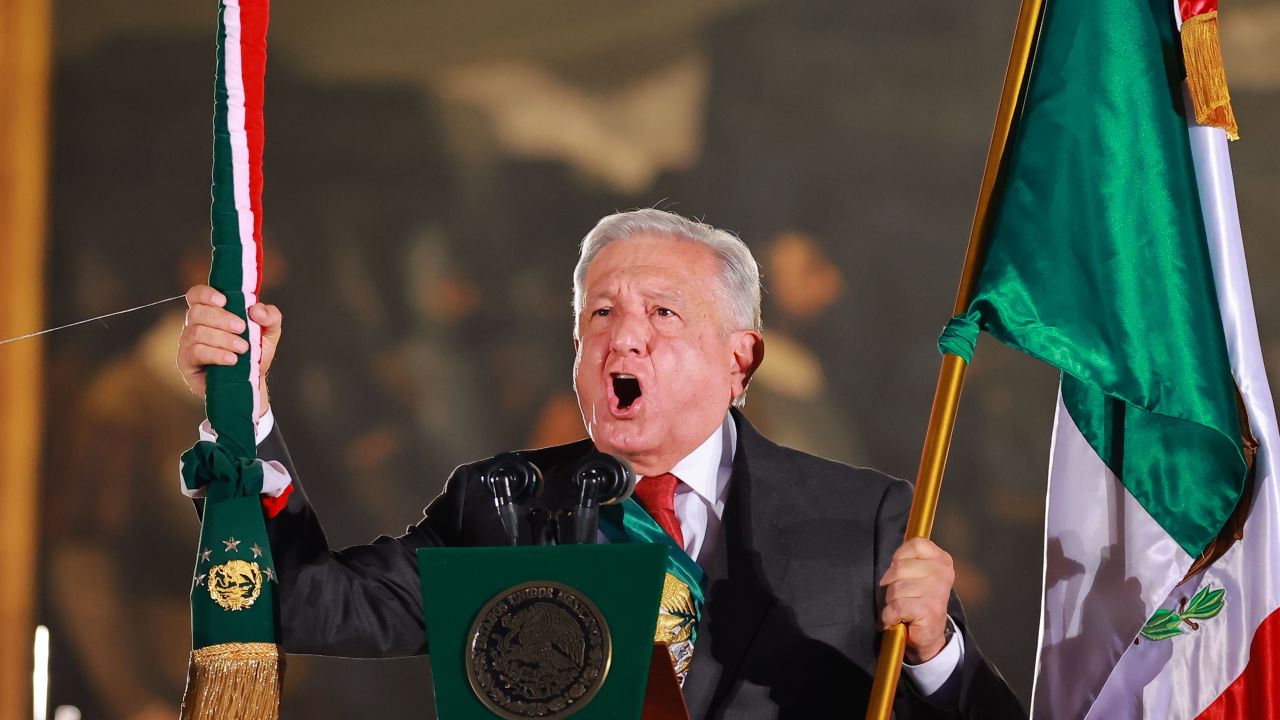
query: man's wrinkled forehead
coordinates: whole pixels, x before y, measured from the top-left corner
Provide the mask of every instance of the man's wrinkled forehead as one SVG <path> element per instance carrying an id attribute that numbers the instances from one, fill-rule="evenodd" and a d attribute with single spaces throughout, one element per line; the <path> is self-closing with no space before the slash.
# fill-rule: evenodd
<path id="1" fill-rule="evenodd" d="M 688 298 L 688 294 L 673 282 L 670 287 L 656 286 L 645 286 L 637 287 L 634 292 L 646 300 L 661 304 L 676 305 L 683 305 Z M 628 289 L 625 282 L 615 283 L 599 282 L 594 286 L 588 285 L 583 302 L 587 306 L 604 301 L 617 301 L 620 290 L 624 292 Z"/>
<path id="2" fill-rule="evenodd" d="M 710 291 L 713 303 L 722 300 L 721 285 L 721 260 L 711 249 L 693 240 L 678 236 L 656 235 L 642 235 L 618 240 L 603 248 L 591 259 L 584 274 L 581 300 L 585 304 L 601 298 L 611 298 L 621 291 L 638 293 L 656 301 L 679 301 L 694 302 L 703 287 Z M 653 246 L 673 243 L 683 250 L 692 250 L 693 255 L 674 260 L 663 250 L 654 250 Z M 608 258 L 609 268 L 601 269 L 602 258 Z"/>

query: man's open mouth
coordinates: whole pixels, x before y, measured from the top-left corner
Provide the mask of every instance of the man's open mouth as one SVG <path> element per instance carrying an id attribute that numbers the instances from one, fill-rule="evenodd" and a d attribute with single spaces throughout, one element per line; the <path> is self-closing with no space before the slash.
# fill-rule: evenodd
<path id="1" fill-rule="evenodd" d="M 617 399 L 617 409 L 624 410 L 630 407 L 642 395 L 639 381 L 634 375 L 615 373 L 612 378 L 613 393 Z"/>

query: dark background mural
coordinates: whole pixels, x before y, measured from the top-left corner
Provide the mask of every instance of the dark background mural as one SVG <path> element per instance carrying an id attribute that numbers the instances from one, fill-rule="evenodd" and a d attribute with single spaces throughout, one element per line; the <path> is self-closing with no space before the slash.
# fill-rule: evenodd
<path id="1" fill-rule="evenodd" d="M 583 433 L 571 389 L 570 278 L 578 241 L 599 217 L 620 209 L 658 205 L 739 232 L 764 266 L 767 360 L 753 385 L 746 413 L 776 440 L 827 456 L 913 478 L 937 371 L 935 339 L 951 308 L 1018 3 L 851 3 L 838 0 L 572 0 L 468 2 L 277 0 L 273 9 L 267 89 L 265 229 L 268 252 L 265 298 L 285 311 L 285 336 L 271 381 L 273 407 L 332 542 L 339 546 L 399 532 L 415 519 L 454 465 L 503 450 L 575 439 Z M 202 405 L 184 388 L 172 362 L 183 309 L 179 301 L 50 336 L 41 620 L 53 630 L 53 703 L 77 706 L 86 718 L 171 718 L 179 701 L 189 647 L 186 594 L 198 525 L 190 506 L 178 493 L 177 455 L 194 441 Z M 53 324 L 178 295 L 207 273 L 211 109 L 216 2 L 57 3 L 48 316 Z M 957 588 L 984 647 L 1025 700 L 1030 696 L 1038 628 L 1045 474 L 1057 377 L 1031 360 L 984 340 L 969 378 L 935 535 L 957 558 Z M 1245 140 L 1232 147 L 1262 338 L 1275 363 L 1280 356 L 1274 229 L 1280 222 L 1280 145 L 1273 140 L 1280 115 L 1280 9 L 1241 0 L 1223 18 L 1228 70 Z M 431 697 L 428 660 L 366 661 L 293 658 L 287 675 L 286 718 L 423 717 Z"/>

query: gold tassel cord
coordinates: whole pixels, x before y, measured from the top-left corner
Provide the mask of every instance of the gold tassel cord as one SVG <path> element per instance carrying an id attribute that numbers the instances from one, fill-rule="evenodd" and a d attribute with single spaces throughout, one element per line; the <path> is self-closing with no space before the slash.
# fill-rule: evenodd
<path id="1" fill-rule="evenodd" d="M 187 687 L 180 716 L 181 720 L 274 720 L 277 716 L 283 675 L 284 657 L 273 643 L 225 643 L 197 649 L 192 652 Z"/>
<path id="2" fill-rule="evenodd" d="M 1230 102 L 1219 38 L 1217 10 L 1190 17 L 1184 21 L 1181 31 L 1181 39 L 1188 83 L 1197 123 L 1223 129 L 1231 140 L 1239 139 L 1237 122 Z"/>

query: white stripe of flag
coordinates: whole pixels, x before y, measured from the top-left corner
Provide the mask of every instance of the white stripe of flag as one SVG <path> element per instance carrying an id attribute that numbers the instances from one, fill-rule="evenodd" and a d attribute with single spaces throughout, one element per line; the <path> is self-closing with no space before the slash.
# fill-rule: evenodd
<path id="1" fill-rule="evenodd" d="M 242 31 L 239 0 L 225 0 L 224 22 L 225 30 L 225 76 L 227 87 L 227 121 L 232 157 L 233 187 L 242 253 L 242 290 L 244 294 L 246 310 L 257 302 L 257 246 L 254 236 L 254 216 L 250 188 L 250 155 L 245 121 L 246 117 L 241 44 Z M 261 402 L 259 390 L 261 330 L 259 325 L 246 317 L 249 331 L 250 356 L 248 380 L 253 392 L 253 422 L 256 428 Z"/>

